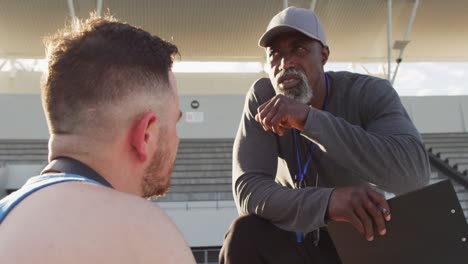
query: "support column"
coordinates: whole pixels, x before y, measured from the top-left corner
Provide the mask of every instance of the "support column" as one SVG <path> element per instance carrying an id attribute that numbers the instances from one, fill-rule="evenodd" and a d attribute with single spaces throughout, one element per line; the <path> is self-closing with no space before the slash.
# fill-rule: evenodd
<path id="1" fill-rule="evenodd" d="M 74 1 L 72 0 L 68 0 L 68 5 L 70 13 L 72 26 L 72 30 L 76 31 L 78 21 L 76 15 L 74 5 Z"/>
<path id="2" fill-rule="evenodd" d="M 419 6 L 419 0 L 415 0 L 412 11 L 411 16 L 408 23 L 407 28 L 405 32 L 404 38 L 402 42 L 402 47 L 401 47 L 399 55 L 397 59 L 397 64 L 391 82 L 393 84 L 396 78 L 397 73 L 401 62 L 402 62 L 402 60 L 404 49 L 409 42 L 408 39 L 413 25 L 417 10 Z"/>
<path id="3" fill-rule="evenodd" d="M 97 0 L 96 5 L 96 12 L 97 16 L 101 17 L 102 15 L 102 0 Z"/>
<path id="4" fill-rule="evenodd" d="M 70 16 L 73 18 L 77 17 L 76 16 L 74 5 L 74 4 L 73 0 L 68 0 L 68 5 L 70 13 Z"/>
<path id="5" fill-rule="evenodd" d="M 312 0 L 311 3 L 310 9 L 313 11 L 315 11 L 315 7 L 316 7 L 317 0 Z"/>
<path id="6" fill-rule="evenodd" d="M 392 0 L 387 0 L 387 59 L 388 61 L 387 78 L 390 82 L 391 78 L 391 62 L 392 42 Z"/>

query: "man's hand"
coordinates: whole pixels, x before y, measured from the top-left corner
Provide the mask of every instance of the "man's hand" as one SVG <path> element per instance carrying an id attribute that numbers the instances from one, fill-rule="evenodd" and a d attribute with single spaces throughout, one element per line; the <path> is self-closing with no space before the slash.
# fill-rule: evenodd
<path id="1" fill-rule="evenodd" d="M 372 241 L 374 238 L 374 223 L 379 234 L 386 235 L 385 220 L 389 222 L 391 218 L 389 206 L 383 195 L 366 186 L 359 186 L 357 187 L 346 187 L 336 188 L 332 193 L 328 203 L 327 216 L 329 220 L 336 221 L 343 221 L 351 223 L 359 232 L 365 236 L 368 241 Z"/>
<path id="2" fill-rule="evenodd" d="M 293 99 L 288 98 L 282 95 L 277 95 L 257 108 L 259 113 L 254 117 L 263 127 L 265 131 L 271 131 L 281 136 L 284 134 L 285 128 L 295 128 L 299 130 L 303 129 L 309 110 L 309 106 Z"/>

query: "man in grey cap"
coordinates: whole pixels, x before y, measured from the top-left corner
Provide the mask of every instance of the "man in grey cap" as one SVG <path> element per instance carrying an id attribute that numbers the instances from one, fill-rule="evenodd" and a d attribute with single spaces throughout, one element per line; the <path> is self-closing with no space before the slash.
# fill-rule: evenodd
<path id="1" fill-rule="evenodd" d="M 220 263 L 341 263 L 326 228 L 328 221 L 348 221 L 369 241 L 373 241 L 376 235 L 386 235 L 385 222 L 391 220 L 390 209 L 383 195 L 376 188 L 394 193 L 402 193 L 424 186 L 428 181 L 430 172 L 428 159 L 419 134 L 402 105 L 398 95 L 387 80 L 348 72 L 324 72 L 324 66 L 328 59 L 329 49 L 323 29 L 315 13 L 305 9 L 290 7 L 277 14 L 270 22 L 265 33 L 260 38 L 259 45 L 266 50 L 270 78 L 257 80 L 248 92 L 233 150 L 233 190 L 240 217 L 235 220 L 228 231 L 220 256 Z"/>

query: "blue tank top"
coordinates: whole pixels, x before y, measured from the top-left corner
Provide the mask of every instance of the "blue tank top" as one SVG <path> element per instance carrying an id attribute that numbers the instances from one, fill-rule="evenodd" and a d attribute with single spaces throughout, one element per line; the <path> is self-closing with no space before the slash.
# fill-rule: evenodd
<path id="1" fill-rule="evenodd" d="M 28 196 L 33 193 L 43 188 L 51 185 L 60 183 L 73 181 L 93 183 L 94 184 L 105 185 L 97 181 L 78 175 L 74 174 L 60 173 L 51 173 L 37 176 L 30 178 L 21 188 L 0 200 L 0 224 L 12 209 L 19 203 Z"/>

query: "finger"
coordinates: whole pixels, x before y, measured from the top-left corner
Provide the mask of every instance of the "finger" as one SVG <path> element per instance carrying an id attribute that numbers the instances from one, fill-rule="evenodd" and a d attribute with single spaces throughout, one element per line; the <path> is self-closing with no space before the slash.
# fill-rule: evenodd
<path id="1" fill-rule="evenodd" d="M 364 229 L 365 236 L 368 241 L 372 241 L 374 238 L 374 232 L 372 222 L 369 216 L 361 205 L 359 203 L 359 205 L 355 207 L 355 212 L 358 217 L 363 225 Z"/>
<path id="2" fill-rule="evenodd" d="M 257 108 L 257 112 L 260 113 L 270 102 L 274 97 L 269 100 L 265 102 Z"/>
<path id="3" fill-rule="evenodd" d="M 277 133 L 279 130 L 279 122 L 275 121 L 277 120 L 279 115 L 281 115 L 280 108 L 281 110 L 281 103 L 278 103 L 278 102 L 270 108 L 268 113 L 262 121 L 265 125 L 270 127 L 271 128 L 273 132 Z"/>
<path id="4" fill-rule="evenodd" d="M 283 136 L 285 131 L 285 127 L 284 127 L 280 125 L 278 128 L 278 130 L 279 130 L 277 134 L 281 136 Z"/>
<path id="5" fill-rule="evenodd" d="M 387 201 L 383 195 L 373 190 L 369 190 L 367 193 L 372 202 L 377 205 L 381 212 L 383 214 L 386 221 L 390 221 L 391 219 L 391 215 L 390 208 Z"/>
<path id="6" fill-rule="evenodd" d="M 285 119 L 285 118 L 284 114 L 278 111 L 278 112 L 275 117 L 271 120 L 272 127 L 277 131 L 277 135 L 278 134 L 284 133 L 284 130 L 290 127 L 287 127 L 283 126 L 283 122 Z"/>
<path id="7" fill-rule="evenodd" d="M 267 127 L 263 125 L 260 115 L 261 114 L 256 114 L 255 119 L 262 127 L 264 130 L 264 131 L 268 131 L 268 128 Z"/>
<path id="8" fill-rule="evenodd" d="M 271 109 L 275 104 L 277 99 L 278 98 L 274 97 L 260 107 L 259 106 L 258 112 L 259 110 L 258 115 L 259 115 L 258 119 L 256 118 L 257 121 L 261 123 L 265 130 L 266 131 L 271 130 L 271 125 L 270 127 L 269 122 L 267 123 L 265 122 L 268 114 L 270 114 Z"/>
<path id="9" fill-rule="evenodd" d="M 257 114 L 255 116 L 255 120 L 262 125 L 261 123 L 261 119 L 262 120 L 260 111 L 258 110 Z"/>
<path id="10" fill-rule="evenodd" d="M 265 116 L 266 112 L 264 112 L 264 109 L 271 103 L 269 102 L 273 99 L 271 99 L 261 105 L 257 108 L 257 115 L 256 113 L 255 120 L 258 122 L 262 122 L 260 121 L 264 118 L 264 114 Z"/>
<path id="11" fill-rule="evenodd" d="M 278 126 L 283 125 L 284 127 L 283 122 L 286 121 L 287 121 L 287 115 L 289 114 L 287 110 L 286 111 L 287 107 L 284 104 L 280 103 L 279 103 L 275 106 L 277 109 L 277 113 L 271 121 L 272 124 Z"/>
<path id="12" fill-rule="evenodd" d="M 259 107 L 258 110 L 260 112 L 268 112 L 273 106 L 277 104 L 277 103 L 281 98 L 281 96 L 279 95 L 277 95 L 270 99 Z"/>
<path id="13" fill-rule="evenodd" d="M 280 127 L 276 126 L 271 126 L 273 133 L 274 133 L 281 136 L 282 134 L 281 135 L 281 131 Z"/>
<path id="14" fill-rule="evenodd" d="M 281 103 L 279 103 L 274 107 L 276 108 L 276 112 L 275 113 L 272 117 L 270 121 L 270 125 L 275 128 L 275 130 L 279 132 L 282 131 L 284 132 L 285 128 L 288 128 L 283 125 L 283 124 L 286 120 L 287 122 L 287 117 L 288 113 L 287 113 L 285 105 Z"/>
<path id="15" fill-rule="evenodd" d="M 262 118 L 260 113 L 257 113 L 255 117 L 255 119 L 262 127 L 265 131 L 268 131 L 270 128 L 263 123 L 263 119 L 265 118 Z"/>
<path id="16" fill-rule="evenodd" d="M 383 216 L 381 212 L 375 204 L 369 200 L 367 200 L 364 204 L 367 214 L 371 216 L 373 220 L 380 235 L 385 235 L 386 233 L 385 221 Z"/>
<path id="17" fill-rule="evenodd" d="M 349 221 L 360 234 L 365 235 L 365 232 L 364 227 L 360 220 L 353 211 L 352 213 L 351 211 L 351 215 L 349 217 Z"/>

